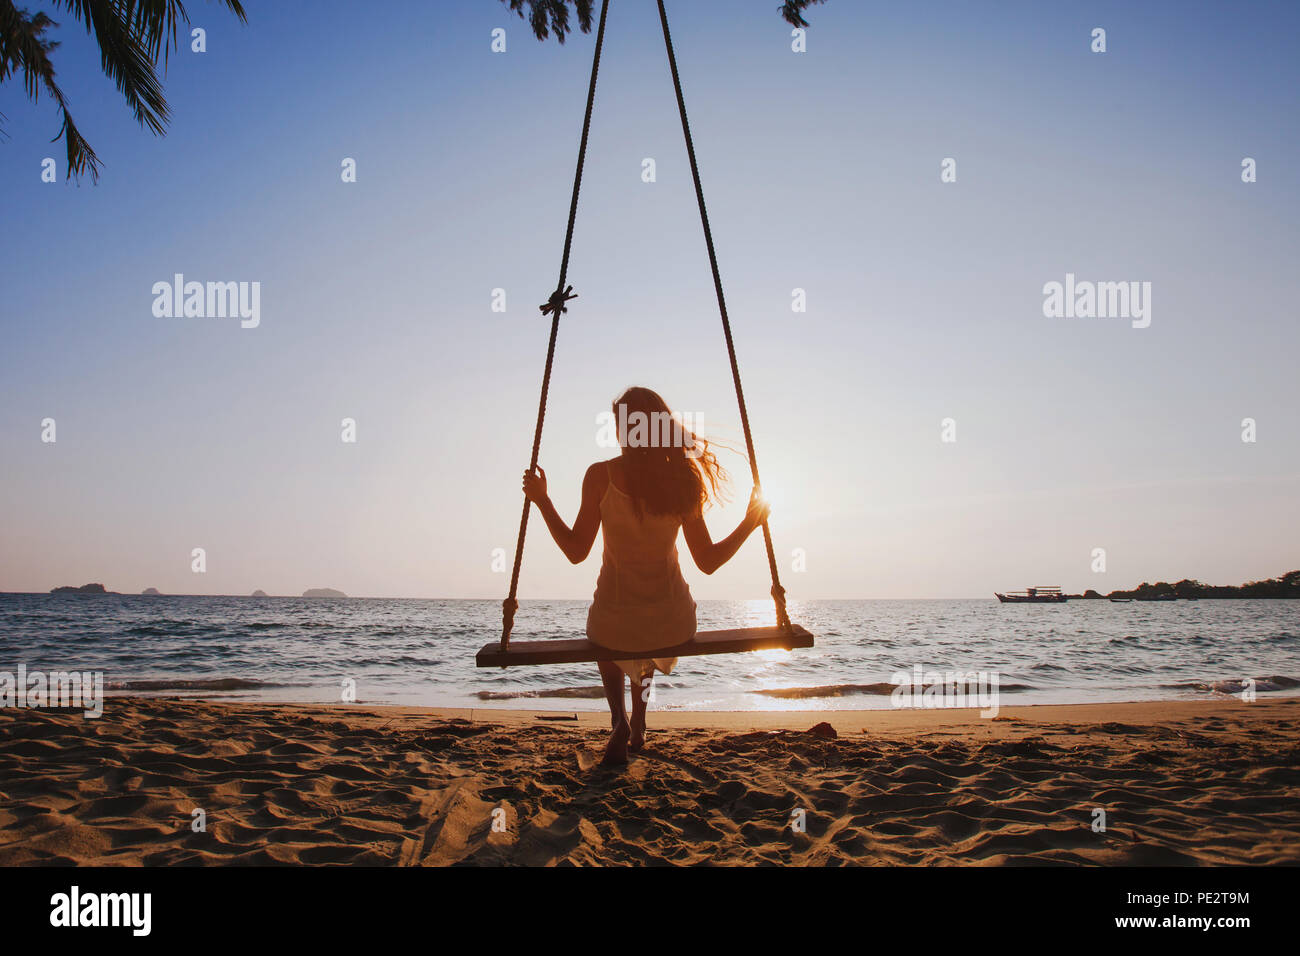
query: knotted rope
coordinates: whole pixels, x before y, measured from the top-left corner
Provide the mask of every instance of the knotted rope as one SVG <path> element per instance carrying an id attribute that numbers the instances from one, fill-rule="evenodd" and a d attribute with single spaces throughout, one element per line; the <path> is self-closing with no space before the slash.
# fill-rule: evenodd
<path id="1" fill-rule="evenodd" d="M 529 469 L 530 473 L 536 471 L 554 357 L 560 316 L 567 311 L 565 303 L 576 296 L 566 281 L 595 95 L 609 0 L 603 0 L 601 9 L 570 206 L 561 265 L 556 290 L 541 308 L 542 314 L 551 316 L 551 326 Z M 501 644 L 503 651 L 507 648 L 518 604 L 517 591 L 531 502 L 525 497 L 518 532 L 509 595 L 503 602 L 503 626 Z"/>

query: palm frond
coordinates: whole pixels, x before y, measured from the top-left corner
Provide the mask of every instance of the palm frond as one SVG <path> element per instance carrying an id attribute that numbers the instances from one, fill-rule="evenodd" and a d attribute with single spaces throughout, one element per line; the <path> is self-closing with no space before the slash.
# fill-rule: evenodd
<path id="1" fill-rule="evenodd" d="M 190 22 L 182 0 L 46 0 L 52 7 L 68 11 L 95 39 L 100 49 L 102 70 L 115 83 L 140 124 L 158 135 L 164 134 L 170 112 L 156 68 L 160 57 L 166 62 L 170 50 L 177 46 L 178 24 Z M 30 14 L 16 7 L 13 0 L 0 0 L 0 83 L 20 72 L 28 98 L 35 101 L 42 89 L 56 100 L 63 120 L 54 141 L 63 138 L 67 148 L 69 181 L 87 172 L 98 181 L 99 158 L 80 133 L 68 109 L 66 98 L 56 82 L 50 55 L 59 45 L 44 34 L 58 24 L 44 13 Z M 215 0 L 246 23 L 247 17 L 240 0 Z"/>
<path id="2" fill-rule="evenodd" d="M 94 184 L 99 179 L 100 161 L 94 150 L 80 133 L 67 109 L 62 107 L 62 125 L 60 131 L 50 142 L 56 142 L 60 137 L 64 138 L 66 146 L 67 181 L 78 179 L 88 171 Z"/>
<path id="3" fill-rule="evenodd" d="M 784 19 L 794 27 L 805 28 L 810 25 L 801 14 L 812 4 L 825 2 L 825 0 L 784 0 L 781 9 L 781 13 Z"/>
<path id="4" fill-rule="evenodd" d="M 50 0 L 55 7 L 64 7 L 83 23 L 89 35 L 92 31 L 100 50 L 102 71 L 114 81 L 138 121 L 156 134 L 162 134 L 169 117 L 169 109 L 145 39 L 127 18 L 134 0 Z"/>
<path id="5" fill-rule="evenodd" d="M 570 31 L 569 18 L 569 3 L 573 4 L 577 15 L 579 26 L 584 33 L 589 33 L 592 27 L 593 11 L 593 0 L 501 0 L 509 5 L 510 10 L 518 14 L 521 19 L 527 19 L 537 39 L 545 40 L 552 31 L 561 45 Z M 524 6 L 528 6 L 528 14 L 525 18 Z"/>
<path id="6" fill-rule="evenodd" d="M 57 24 L 43 13 L 31 15 L 14 7 L 12 0 L 0 0 L 0 83 L 21 71 L 25 90 L 29 98 L 36 102 L 42 88 L 56 101 L 62 117 L 60 131 L 51 141 L 65 140 L 67 160 L 67 175 L 69 180 L 88 172 L 97 182 L 100 165 L 97 155 L 80 133 L 70 113 L 67 100 L 55 79 L 55 72 L 49 55 L 59 44 L 45 38 L 46 31 Z"/>
<path id="7" fill-rule="evenodd" d="M 593 0 L 501 0 L 521 18 L 528 21 L 537 39 L 544 40 L 553 32 L 561 45 L 570 31 L 569 20 L 569 4 L 574 6 L 582 32 L 590 33 L 592 22 Z M 826 2 L 824 0 L 783 0 L 780 10 L 782 17 L 793 26 L 806 28 L 810 25 L 803 16 L 803 11 L 813 4 Z"/>
<path id="8" fill-rule="evenodd" d="M 176 48 L 178 23 L 190 24 L 190 19 L 181 0 L 118 0 L 124 3 L 127 9 L 127 19 L 139 33 L 155 62 L 161 52 L 165 66 L 169 49 Z M 225 7 L 237 17 L 241 23 L 247 23 L 247 16 L 239 0 L 214 0 L 220 5 Z"/>
<path id="9" fill-rule="evenodd" d="M 54 6 L 66 8 L 90 30 L 95 17 L 93 8 L 97 6 L 113 6 L 143 47 L 152 62 L 156 64 L 161 56 L 165 67 L 168 60 L 169 51 L 178 45 L 178 24 L 190 25 L 189 16 L 182 0 L 49 0 Z M 236 15 L 241 22 L 246 23 L 248 18 L 239 0 L 215 0 Z"/>

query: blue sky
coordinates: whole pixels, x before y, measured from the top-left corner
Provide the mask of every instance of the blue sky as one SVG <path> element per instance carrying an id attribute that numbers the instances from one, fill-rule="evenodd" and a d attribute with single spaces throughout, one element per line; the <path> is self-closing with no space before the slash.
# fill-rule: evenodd
<path id="1" fill-rule="evenodd" d="M 795 54 L 775 3 L 674 1 L 669 8 L 764 481 L 776 504 L 771 526 L 792 598 L 978 596 L 1035 583 L 1107 589 L 1187 576 L 1226 584 L 1276 574 L 1300 564 L 1297 331 L 1297 8 L 1291 4 L 829 3 L 811 10 L 807 53 Z M 173 53 L 165 84 L 175 119 L 162 139 L 136 126 L 81 29 L 64 26 L 56 65 L 78 123 L 105 163 L 98 186 L 41 183 L 41 158 L 64 160 L 52 104 L 30 105 L 12 82 L 1 88 L 5 290 L 0 311 L 0 590 L 37 590 L 95 579 L 121 591 L 292 593 L 327 585 L 358 595 L 498 597 L 509 581 L 490 567 L 493 548 L 512 549 L 548 328 L 536 309 L 556 281 L 593 35 L 542 44 L 496 0 L 395 4 L 359 20 L 356 3 L 253 3 L 245 27 L 211 4 L 191 4 L 209 51 Z M 574 514 L 582 469 L 597 457 L 595 417 L 625 385 L 649 384 L 727 443 L 743 444 L 654 3 L 613 0 L 570 273 L 580 297 L 563 320 L 541 459 L 561 513 Z M 193 280 L 261 282 L 261 326 L 249 330 L 226 318 L 155 318 L 151 287 L 180 271 Z M 1152 283 L 1151 327 L 1116 318 L 1044 318 L 1042 286 L 1071 272 L 1082 279 Z M 571 568 L 533 519 L 521 595 L 583 598 L 593 590 L 598 556 Z M 697 597 L 762 597 L 767 587 L 758 538 L 713 578 L 687 571 Z M 739 505 L 710 513 L 715 536 L 739 519 Z M 737 503 L 749 493 L 745 462 L 731 457 Z M 1092 28 L 1107 29 L 1107 53 L 1089 51 Z M 357 443 L 339 440 L 343 417 L 357 419 Z M 1258 182 L 1241 182 L 1242 157 L 1258 161 Z M 207 573 L 191 573 L 192 548 L 207 550 Z M 957 182 L 939 182 L 943 158 L 957 160 Z M 357 160 L 358 182 L 340 182 L 343 158 Z M 806 289 L 808 312 L 791 312 L 791 289 Z M 43 418 L 57 420 L 57 443 L 40 442 Z M 490 52 L 494 27 L 507 29 L 507 52 Z M 956 420 L 957 442 L 940 442 L 940 421 Z M 1107 573 L 1090 571 L 1095 547 L 1107 549 Z M 1257 420 L 1258 441 L 1240 441 L 1244 417 Z M 506 289 L 507 312 L 490 311 L 492 289 Z M 656 159 L 657 182 L 641 182 L 643 158 Z M 789 570 L 794 548 L 805 550 L 807 571 Z"/>

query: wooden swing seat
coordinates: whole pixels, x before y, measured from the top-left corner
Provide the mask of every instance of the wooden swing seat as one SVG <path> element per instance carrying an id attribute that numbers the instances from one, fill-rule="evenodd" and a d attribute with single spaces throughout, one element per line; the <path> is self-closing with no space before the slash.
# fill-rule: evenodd
<path id="1" fill-rule="evenodd" d="M 476 667 L 489 667 L 594 662 L 636 658 L 667 658 L 757 651 L 761 650 L 806 648 L 814 646 L 814 636 L 801 626 L 792 623 L 788 630 L 776 626 L 704 631 L 699 631 L 692 640 L 673 647 L 633 654 L 596 645 L 585 639 L 551 639 L 511 641 L 503 651 L 500 641 L 485 644 L 476 655 Z"/>

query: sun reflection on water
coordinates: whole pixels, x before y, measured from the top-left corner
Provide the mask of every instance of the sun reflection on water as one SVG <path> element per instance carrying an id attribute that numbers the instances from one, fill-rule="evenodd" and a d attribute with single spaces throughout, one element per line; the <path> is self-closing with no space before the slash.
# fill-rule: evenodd
<path id="1" fill-rule="evenodd" d="M 733 684 L 736 689 L 747 692 L 747 709 L 766 711 L 783 711 L 799 709 L 799 701 L 752 693 L 756 691 L 781 688 L 789 684 L 789 675 L 785 673 L 787 665 L 795 659 L 796 651 L 775 648 L 750 652 L 742 655 L 745 665 L 743 676 L 738 675 Z M 770 627 L 776 624 L 774 601 L 769 597 L 734 602 L 737 615 L 736 627 Z M 788 608 L 793 618 L 796 611 L 792 603 Z"/>

